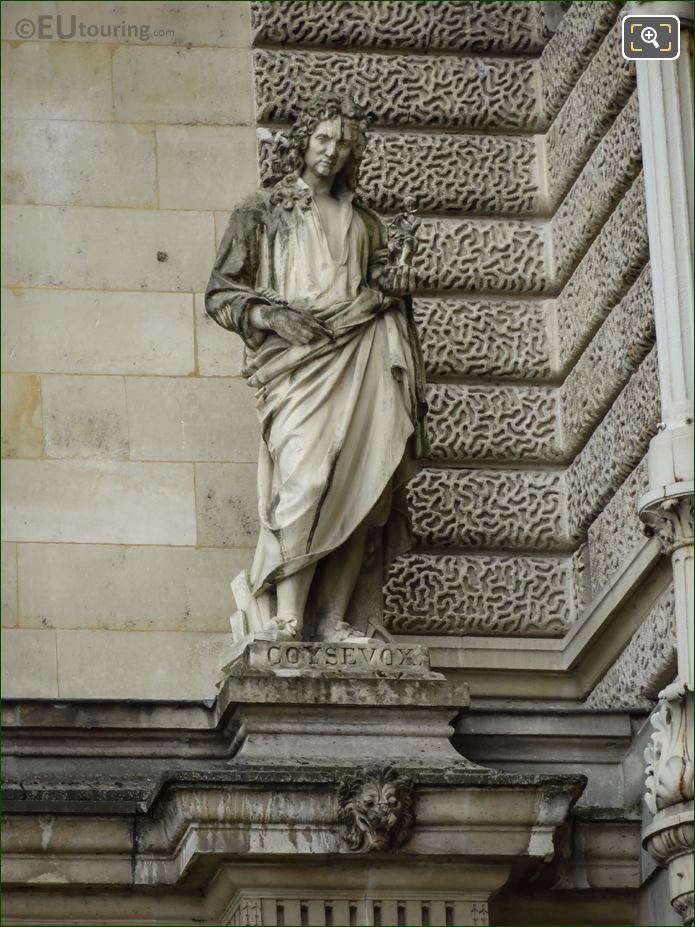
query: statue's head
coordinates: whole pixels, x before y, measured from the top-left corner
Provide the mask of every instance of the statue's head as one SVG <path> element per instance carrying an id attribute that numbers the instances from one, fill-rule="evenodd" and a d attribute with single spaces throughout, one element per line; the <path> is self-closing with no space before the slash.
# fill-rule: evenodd
<path id="1" fill-rule="evenodd" d="M 283 140 L 277 156 L 272 165 L 275 174 L 301 174 L 307 166 L 326 177 L 332 174 L 341 178 L 348 188 L 355 189 L 358 170 L 366 145 L 366 130 L 371 117 L 352 97 L 331 93 L 315 95 L 300 109 L 293 125 Z"/>

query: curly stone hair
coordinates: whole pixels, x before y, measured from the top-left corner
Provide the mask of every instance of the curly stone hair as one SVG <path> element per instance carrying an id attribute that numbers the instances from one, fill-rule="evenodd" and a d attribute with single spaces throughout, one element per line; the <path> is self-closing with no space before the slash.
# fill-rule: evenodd
<path id="1" fill-rule="evenodd" d="M 351 156 L 342 172 L 344 183 L 352 190 L 356 188 L 359 166 L 367 143 L 366 130 L 373 117 L 350 96 L 333 93 L 322 93 L 314 96 L 299 110 L 294 123 L 286 135 L 276 135 L 275 148 L 271 161 L 272 174 L 277 178 L 289 176 L 295 178 L 300 175 L 304 162 L 304 153 L 308 146 L 311 135 L 321 121 L 340 117 L 352 124 L 355 140 Z"/>
<path id="2" fill-rule="evenodd" d="M 382 766 L 373 765 L 359 770 L 341 781 L 338 791 L 338 819 L 345 827 L 345 838 L 353 851 L 364 853 L 376 850 L 386 850 L 397 851 L 410 837 L 415 820 L 414 805 L 414 784 L 411 779 L 402 776 L 393 765 Z"/>

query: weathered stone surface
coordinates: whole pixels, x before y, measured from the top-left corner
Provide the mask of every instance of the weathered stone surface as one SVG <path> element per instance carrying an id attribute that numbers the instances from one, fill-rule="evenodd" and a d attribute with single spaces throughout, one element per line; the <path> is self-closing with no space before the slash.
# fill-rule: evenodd
<path id="1" fill-rule="evenodd" d="M 157 201 L 154 132 L 153 127 L 79 121 L 9 119 L 2 122 L 5 144 L 3 164 L 4 200 L 13 203 L 136 207 L 153 208 Z"/>
<path id="2" fill-rule="evenodd" d="M 528 223 L 510 221 L 489 222 L 446 219 L 423 219 L 417 231 L 418 247 L 413 263 L 416 287 L 439 290 L 456 289 L 473 293 L 490 291 L 538 293 L 548 284 L 548 270 L 545 264 L 544 228 Z"/>
<path id="3" fill-rule="evenodd" d="M 638 104 L 636 90 L 594 151 L 589 160 L 552 219 L 551 230 L 556 277 L 564 278 L 585 251 L 619 200 L 626 192 L 641 169 L 642 160 Z"/>
<path id="4" fill-rule="evenodd" d="M 649 440 L 656 434 L 660 411 L 656 350 L 653 349 L 622 391 L 584 448 L 566 471 L 568 518 L 570 536 L 581 536 L 647 451 Z"/>
<path id="5" fill-rule="evenodd" d="M 566 560 L 531 557 L 464 556 L 412 553 L 395 559 L 390 565 L 384 592 L 384 624 L 395 633 L 418 634 L 463 634 L 505 636 L 561 636 L 572 621 L 569 565 Z"/>
<path id="6" fill-rule="evenodd" d="M 195 294 L 195 320 L 197 371 L 200 376 L 219 376 L 240 377 L 243 364 L 244 345 L 242 339 L 233 333 L 224 330 L 206 313 L 203 294 Z"/>
<path id="7" fill-rule="evenodd" d="M 655 338 L 653 306 L 650 271 L 648 265 L 622 300 L 611 312 L 566 378 L 559 392 L 559 401 L 563 435 L 563 450 L 568 457 L 575 455 L 600 420 L 603 414 L 651 349 Z"/>
<path id="8" fill-rule="evenodd" d="M 550 359 L 549 304 L 533 302 L 496 301 L 492 302 L 457 299 L 435 299 L 417 298 L 415 302 L 415 315 L 428 374 L 435 377 L 477 376 L 540 379 L 549 376 L 551 369 Z"/>
<path id="9" fill-rule="evenodd" d="M 8 460 L 3 462 L 6 498 L 2 524 L 6 540 L 27 541 L 61 541 L 79 543 L 116 543 L 194 545 L 196 538 L 193 474 L 191 465 L 171 463 L 147 464 L 109 461 L 48 460 Z"/>
<path id="10" fill-rule="evenodd" d="M 526 128 L 534 125 L 537 115 L 535 92 L 536 67 L 533 61 L 437 56 L 325 53 L 307 51 L 258 49 L 254 53 L 254 63 L 257 118 L 259 122 L 287 121 L 293 118 L 298 103 L 297 86 L 311 86 L 313 93 L 333 90 L 335 74 L 340 72 L 342 84 L 350 87 L 358 103 L 374 113 L 378 123 L 408 126 Z"/>
<path id="11" fill-rule="evenodd" d="M 1 620 L 3 627 L 12 627 L 18 624 L 18 580 L 17 557 L 17 545 L 9 542 L 1 542 L 0 549 L 1 562 L 0 569 Z"/>
<path id="12" fill-rule="evenodd" d="M 50 373 L 144 374 L 187 375 L 194 371 L 194 338 L 190 295 L 150 293 L 73 292 L 17 287 L 3 290 L 2 337 L 5 348 L 3 361 L 5 369 L 11 371 L 40 371 Z"/>
<path id="13" fill-rule="evenodd" d="M 542 82 L 543 114 L 548 122 L 554 118 L 569 95 L 619 13 L 622 4 L 617 2 L 572 3 L 561 20 L 555 33 L 544 48 L 540 57 L 540 66 Z"/>
<path id="14" fill-rule="evenodd" d="M 252 462 L 257 459 L 260 432 L 255 412 L 254 393 L 244 380 L 231 380 L 219 378 L 150 378 L 130 377 L 126 382 L 131 458 L 141 460 L 175 460 L 242 462 Z M 220 340 L 228 334 L 218 326 Z"/>
<path id="15" fill-rule="evenodd" d="M 255 544 L 259 529 L 256 478 L 257 471 L 256 464 L 246 463 L 196 463 L 195 467 L 196 501 L 198 532 L 198 544 L 203 546 L 230 547 L 247 547 Z"/>
<path id="16" fill-rule="evenodd" d="M 297 46 L 306 45 L 439 49 L 457 51 L 538 51 L 543 47 L 545 36 L 541 5 L 525 2 L 498 2 L 493 5 L 485 2 L 413 2 L 406 4 L 392 0 L 364 2 L 325 2 L 318 4 L 301 0 L 290 4 L 267 2 L 252 2 L 252 34 L 255 42 Z"/>
<path id="17" fill-rule="evenodd" d="M 35 458 L 42 456 L 43 446 L 43 432 L 40 377 L 34 375 L 12 374 L 3 374 L 2 379 L 2 413 L 1 417 L 2 439 L 2 458 Z"/>
<path id="18" fill-rule="evenodd" d="M 18 20 L 23 16 L 35 17 L 39 15 L 51 14 L 55 13 L 55 3 L 50 0 L 7 0 L 0 9 L 1 36 L 3 40 L 15 41 L 19 38 L 16 27 Z"/>
<path id="19" fill-rule="evenodd" d="M 122 377 L 102 376 L 42 376 L 43 417 L 45 434 L 45 456 L 56 458 L 94 458 L 127 459 L 129 455 L 129 435 L 125 385 Z"/>
<path id="20" fill-rule="evenodd" d="M 254 128 L 243 126 L 160 126 L 156 128 L 159 206 L 164 209 L 209 209 L 213 210 L 232 209 L 258 188 L 258 172 L 256 164 L 256 136 Z"/>
<path id="21" fill-rule="evenodd" d="M 588 533 L 592 592 L 596 594 L 608 583 L 629 558 L 630 553 L 646 540 L 644 526 L 637 514 L 637 500 L 648 490 L 647 462 L 644 458 L 628 477 L 594 522 L 590 525 Z"/>
<path id="22" fill-rule="evenodd" d="M 471 459 L 552 460 L 560 456 L 559 439 L 556 420 L 556 391 L 535 387 L 518 387 L 441 384 L 430 384 L 426 393 L 430 409 L 428 419 L 433 457 L 439 459 Z"/>
<path id="23" fill-rule="evenodd" d="M 548 191 L 551 202 L 557 202 L 569 187 L 590 155 L 634 90 L 635 84 L 634 62 L 624 59 L 621 50 L 621 21 L 618 21 L 607 35 L 586 70 L 579 79 L 546 136 Z"/>
<path id="24" fill-rule="evenodd" d="M 415 196 L 420 211 L 500 213 L 522 214 L 531 212 L 537 206 L 539 193 L 535 142 L 532 138 L 495 135 L 469 135 L 373 132 L 370 137 L 359 174 L 359 193 L 370 207 L 387 212 L 401 210 L 405 196 Z M 266 184 L 280 178 L 272 170 L 273 140 L 265 134 L 259 140 L 261 175 Z"/>
<path id="25" fill-rule="evenodd" d="M 553 472 L 535 471 L 437 469 L 425 468 L 408 484 L 408 496 L 416 543 L 427 546 L 458 547 L 500 547 L 553 549 L 568 545 L 564 517 L 564 497 L 560 475 Z"/>
<path id="26" fill-rule="evenodd" d="M 655 700 L 660 690 L 674 678 L 677 670 L 676 637 L 673 592 L 671 587 L 655 604 L 623 652 L 585 701 L 586 708 L 618 709 L 642 706 L 646 700 Z"/>
<path id="27" fill-rule="evenodd" d="M 3 628 L 1 634 L 2 676 L 2 694 L 4 698 L 54 698 L 58 696 L 56 647 L 56 637 L 54 631 L 16 628 Z"/>
<path id="28" fill-rule="evenodd" d="M 21 544 L 19 548 L 19 583 L 22 626 L 73 629 L 152 630 L 229 632 L 229 615 L 235 609 L 229 582 L 241 570 L 249 567 L 252 551 L 177 547 L 125 546 L 69 544 Z"/>
<path id="29" fill-rule="evenodd" d="M 111 80 L 111 50 L 106 46 L 73 44 L 66 42 L 21 42 L 6 43 L 3 47 L 2 90 L 4 101 L 4 116 L 26 119 L 51 119 L 112 121 L 113 115 Z"/>
<path id="30" fill-rule="evenodd" d="M 555 301 L 558 328 L 561 366 L 565 367 L 591 338 L 610 310 L 625 294 L 648 260 L 649 250 L 644 201 L 643 179 L 640 175 L 610 217 Z"/>
<path id="31" fill-rule="evenodd" d="M 143 3 L 138 0 L 122 0 L 116 9 L 108 4 L 91 4 L 88 18 L 81 0 L 69 2 L 58 1 L 55 5 L 58 14 L 68 20 L 65 28 L 69 28 L 69 17 L 75 15 L 100 28 L 112 28 L 126 19 L 126 26 L 132 30 L 130 35 L 81 36 L 79 30 L 72 41 L 106 42 L 110 44 L 133 44 L 189 46 L 194 45 L 231 48 L 248 47 L 250 40 L 250 6 L 244 2 L 209 2 L 169 4 Z"/>
<path id="32" fill-rule="evenodd" d="M 6 284 L 22 284 L 26 286 L 52 286 L 113 290 L 201 291 L 207 278 L 214 248 L 214 223 L 210 213 L 187 211 L 155 211 L 82 207 L 24 206 L 7 206 L 3 211 L 5 233 L 9 244 L 4 248 L 3 277 Z"/>
<path id="33" fill-rule="evenodd" d="M 198 633 L 60 630 L 56 632 L 25 632 L 37 634 L 55 634 L 57 638 L 59 675 L 58 680 L 60 698 L 137 699 L 213 699 L 216 693 L 214 684 L 225 648 L 229 641 L 229 634 Z"/>
<path id="34" fill-rule="evenodd" d="M 570 580 L 572 593 L 574 619 L 580 616 L 585 608 L 591 602 L 591 594 L 589 570 L 589 554 L 588 545 L 585 541 L 573 552 L 571 560 L 571 576 Z"/>
<path id="35" fill-rule="evenodd" d="M 114 117 L 121 122 L 199 123 L 223 125 L 249 125 L 253 119 L 253 99 L 250 80 L 251 58 L 248 50 L 199 47 L 189 48 L 129 46 L 118 48 L 113 55 Z"/>

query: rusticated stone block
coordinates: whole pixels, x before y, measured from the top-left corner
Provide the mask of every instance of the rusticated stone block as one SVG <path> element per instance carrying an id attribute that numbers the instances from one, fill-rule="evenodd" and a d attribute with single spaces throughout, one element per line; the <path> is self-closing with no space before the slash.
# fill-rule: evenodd
<path id="1" fill-rule="evenodd" d="M 564 499 L 561 478 L 557 473 L 542 471 L 474 470 L 425 468 L 408 484 L 408 497 L 416 543 L 426 546 L 447 547 L 484 547 L 556 549 L 567 545 L 564 514 Z"/>
<path id="2" fill-rule="evenodd" d="M 254 53 L 257 121 L 262 122 L 285 122 L 294 118 L 300 98 L 296 88 L 307 88 L 305 96 L 334 90 L 336 73 L 340 74 L 341 84 L 350 88 L 357 101 L 373 113 L 378 123 L 405 126 L 528 128 L 535 124 L 537 115 L 535 62 L 529 60 L 487 59 L 447 56 L 440 56 L 327 53 L 308 51 L 257 49 Z"/>
<path id="3" fill-rule="evenodd" d="M 430 411 L 428 419 L 433 457 L 439 459 L 551 460 L 559 458 L 560 452 L 556 419 L 556 394 L 553 390 L 534 387 L 516 387 L 438 384 L 429 384 L 427 394 Z"/>
<path id="4" fill-rule="evenodd" d="M 413 264 L 417 287 L 436 290 L 465 290 L 472 293 L 493 291 L 539 293 L 546 287 L 548 275 L 545 263 L 544 229 L 530 223 L 511 221 L 492 222 L 426 218 L 421 221 L 417 234 L 419 245 Z"/>
<path id="5" fill-rule="evenodd" d="M 605 411 L 653 346 L 655 337 L 650 270 L 647 266 L 622 300 L 612 311 L 568 375 L 559 392 L 563 439 L 563 451 L 569 457 L 575 455 L 600 420 Z"/>
<path id="6" fill-rule="evenodd" d="M 394 134 L 375 132 L 370 135 L 360 170 L 358 190 L 365 202 L 374 209 L 387 212 L 402 209 L 404 198 L 409 195 L 416 197 L 419 210 L 433 212 L 469 212 L 522 214 L 532 212 L 538 205 L 538 186 L 535 145 L 533 140 L 522 136 L 403 133 Z M 259 140 L 261 175 L 266 185 L 280 178 L 272 172 L 276 136 L 263 135 Z"/>
<path id="7" fill-rule="evenodd" d="M 548 191 L 551 202 L 556 203 L 566 191 L 635 88 L 634 62 L 623 59 L 621 48 L 621 21 L 618 21 L 607 35 L 586 70 L 579 79 L 546 135 L 546 148 L 548 179 Z"/>
<path id="8" fill-rule="evenodd" d="M 566 471 L 568 518 L 570 537 L 580 537 L 645 454 L 650 440 L 656 434 L 660 413 L 660 407 L 656 349 L 652 349 L 612 406 L 584 448 Z"/>
<path id="9" fill-rule="evenodd" d="M 540 65 L 543 88 L 543 115 L 549 123 L 557 114 L 620 11 L 622 4 L 618 2 L 581 2 L 572 4 L 561 20 L 555 33 L 542 51 Z"/>
<path id="10" fill-rule="evenodd" d="M 671 588 L 658 599 L 631 640 L 615 662 L 590 694 L 584 703 L 587 708 L 615 710 L 645 706 L 645 702 L 656 699 L 659 691 L 673 679 L 677 670 L 676 631 L 674 609 L 673 589 Z"/>
<path id="11" fill-rule="evenodd" d="M 642 158 L 637 95 L 636 91 L 599 144 L 551 221 L 551 230 L 556 278 L 564 278 L 585 251 L 619 200 L 626 192 L 641 169 Z"/>
<path id="12" fill-rule="evenodd" d="M 596 594 L 607 584 L 626 561 L 631 553 L 646 540 L 644 526 L 637 514 L 637 505 L 639 498 L 648 490 L 647 460 L 643 459 L 628 477 L 589 528 L 588 535 L 592 592 Z"/>
<path id="13" fill-rule="evenodd" d="M 468 376 L 513 377 L 529 379 L 540 379 L 550 375 L 549 305 L 544 303 L 515 301 L 499 301 L 491 302 L 463 299 L 435 299 L 417 298 L 415 302 L 415 315 L 428 374 L 435 377 Z"/>
<path id="14" fill-rule="evenodd" d="M 545 39 L 541 4 L 527 2 L 445 2 L 400 2 L 392 0 L 368 0 L 364 2 L 308 2 L 297 0 L 292 3 L 252 2 L 252 34 L 255 42 L 285 45 L 322 45 L 330 47 L 373 47 L 487 51 L 541 51 Z"/>
<path id="15" fill-rule="evenodd" d="M 567 560 L 546 558 L 443 555 L 412 553 L 398 558 L 391 563 L 384 591 L 384 623 L 392 632 L 412 634 L 470 634 L 504 636 L 561 636 L 571 621 L 571 594 L 569 590 L 569 568 Z"/>
<path id="16" fill-rule="evenodd" d="M 597 330 L 612 307 L 621 299 L 638 276 L 648 259 L 649 249 L 644 198 L 643 178 L 640 174 L 612 214 L 555 301 L 557 315 L 561 367 L 566 367 Z"/>

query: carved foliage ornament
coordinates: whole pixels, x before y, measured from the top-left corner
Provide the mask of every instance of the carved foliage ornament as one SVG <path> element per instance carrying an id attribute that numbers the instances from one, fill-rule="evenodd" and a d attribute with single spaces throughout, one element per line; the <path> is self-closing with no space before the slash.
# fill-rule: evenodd
<path id="1" fill-rule="evenodd" d="M 395 767 L 374 765 L 363 768 L 341 781 L 338 792 L 338 819 L 346 828 L 345 838 L 352 851 L 361 852 L 397 850 L 409 839 L 414 822 L 414 783 L 408 778 L 401 776 Z"/>
<path id="2" fill-rule="evenodd" d="M 648 532 L 656 536 L 664 553 L 669 555 L 679 548 L 693 546 L 693 497 L 675 496 L 671 498 L 661 499 L 655 504 L 646 507 L 640 512 L 640 516 L 645 523 Z"/>
<path id="3" fill-rule="evenodd" d="M 645 801 L 652 815 L 674 804 L 694 799 L 694 773 L 692 749 L 692 694 L 684 683 L 673 683 L 660 693 L 660 705 L 651 722 L 654 729 L 650 743 L 645 751 L 646 769 L 646 788 Z"/>

